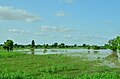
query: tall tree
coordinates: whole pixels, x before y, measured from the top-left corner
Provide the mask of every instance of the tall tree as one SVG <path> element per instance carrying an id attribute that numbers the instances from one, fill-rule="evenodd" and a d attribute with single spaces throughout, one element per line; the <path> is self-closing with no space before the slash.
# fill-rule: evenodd
<path id="1" fill-rule="evenodd" d="M 13 43 L 15 43 L 11 40 L 7 40 L 5 43 L 4 41 L 3 48 L 8 51 L 12 51 L 13 49 Z"/>
<path id="2" fill-rule="evenodd" d="M 31 45 L 32 48 L 35 47 L 35 41 L 33 39 Z"/>
<path id="3" fill-rule="evenodd" d="M 31 45 L 31 53 L 34 54 L 34 52 L 35 42 L 36 41 L 32 40 Z"/>
<path id="4" fill-rule="evenodd" d="M 77 47 L 77 44 L 74 44 L 74 47 Z"/>

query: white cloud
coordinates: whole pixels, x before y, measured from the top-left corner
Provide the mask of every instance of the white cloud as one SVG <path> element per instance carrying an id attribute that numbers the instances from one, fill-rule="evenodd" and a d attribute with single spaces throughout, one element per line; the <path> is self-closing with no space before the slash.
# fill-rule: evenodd
<path id="1" fill-rule="evenodd" d="M 46 32 L 50 31 L 61 32 L 68 32 L 73 31 L 73 30 L 66 28 L 65 28 L 62 26 L 55 27 L 45 26 L 41 26 L 40 29 L 42 31 L 48 31 Z"/>
<path id="2" fill-rule="evenodd" d="M 40 32 L 34 33 L 36 35 L 40 35 L 40 36 L 44 34 Z"/>
<path id="3" fill-rule="evenodd" d="M 112 20 L 105 20 L 105 23 L 108 24 L 112 24 Z"/>
<path id="4" fill-rule="evenodd" d="M 79 37 L 83 38 L 84 39 L 103 39 L 103 36 L 97 35 L 80 35 Z"/>
<path id="5" fill-rule="evenodd" d="M 40 29 L 42 31 L 46 31 L 51 30 L 51 28 L 47 26 L 41 26 Z"/>
<path id="6" fill-rule="evenodd" d="M 16 29 L 8 29 L 9 32 L 21 34 L 29 33 L 30 32 L 22 30 Z"/>
<path id="7" fill-rule="evenodd" d="M 73 37 L 70 35 L 64 35 L 64 38 L 72 39 Z"/>
<path id="8" fill-rule="evenodd" d="M 80 41 L 84 43 L 92 42 L 96 42 L 105 40 L 107 39 L 103 36 L 101 35 L 97 35 L 87 34 L 85 35 L 80 35 L 73 38 L 75 41 Z"/>
<path id="9" fill-rule="evenodd" d="M 66 3 L 72 3 L 76 1 L 74 0 L 59 0 L 59 2 Z"/>
<path id="10" fill-rule="evenodd" d="M 40 17 L 37 16 L 24 10 L 20 9 L 15 9 L 11 7 L 5 6 L 0 6 L 0 20 L 14 20 L 21 21 L 32 22 L 40 20 Z"/>
<path id="11" fill-rule="evenodd" d="M 62 10 L 56 12 L 56 16 L 62 17 L 65 16 L 65 12 Z"/>
<path id="12" fill-rule="evenodd" d="M 68 32 L 73 30 L 66 28 L 65 28 L 62 26 L 58 27 L 53 27 L 51 28 L 55 31 L 62 32 Z"/>
<path id="13" fill-rule="evenodd" d="M 55 38 L 55 36 L 53 35 L 49 35 L 50 38 Z"/>

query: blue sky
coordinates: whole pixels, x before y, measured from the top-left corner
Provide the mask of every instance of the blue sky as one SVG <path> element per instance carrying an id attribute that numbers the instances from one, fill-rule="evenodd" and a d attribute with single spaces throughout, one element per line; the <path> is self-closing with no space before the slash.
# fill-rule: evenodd
<path id="1" fill-rule="evenodd" d="M 27 44 L 31 43 L 31 40 L 35 40 L 37 44 L 51 44 L 55 42 L 61 43 L 63 42 L 67 44 L 84 44 L 96 45 L 96 44 L 100 45 L 104 45 L 108 40 L 120 35 L 119 28 L 120 30 L 120 9 L 119 11 L 120 5 L 119 6 L 120 0 L 70 0 L 0 0 L 0 43 L 2 43 L 8 39 L 12 39 L 15 43 L 22 44 Z"/>

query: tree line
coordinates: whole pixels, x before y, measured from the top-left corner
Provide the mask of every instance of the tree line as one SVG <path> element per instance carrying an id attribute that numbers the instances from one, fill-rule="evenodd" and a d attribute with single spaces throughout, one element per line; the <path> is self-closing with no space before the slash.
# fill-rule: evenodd
<path id="1" fill-rule="evenodd" d="M 56 42 L 51 45 L 47 44 L 39 45 L 41 44 L 35 45 L 35 41 L 33 40 L 32 39 L 31 44 L 25 45 L 21 45 L 16 43 L 14 44 L 13 40 L 8 40 L 5 42 L 3 42 L 5 43 L 0 46 L 2 46 L 4 50 L 11 51 L 12 51 L 14 47 L 15 49 L 18 48 L 18 49 L 21 48 L 33 48 L 31 49 L 44 48 L 48 49 L 53 48 L 79 48 L 92 49 L 96 50 L 101 49 L 110 49 L 114 51 L 115 52 L 118 50 L 120 50 L 120 36 L 116 36 L 118 37 L 111 39 L 103 46 L 93 45 L 89 45 L 85 44 L 81 45 L 73 44 L 75 45 L 67 45 L 64 43 L 60 43 L 60 44 Z"/>

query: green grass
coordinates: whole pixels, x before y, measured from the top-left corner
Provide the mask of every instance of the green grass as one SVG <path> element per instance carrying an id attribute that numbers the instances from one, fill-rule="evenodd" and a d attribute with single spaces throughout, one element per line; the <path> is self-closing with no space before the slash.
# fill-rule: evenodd
<path id="1" fill-rule="evenodd" d="M 10 52 L 4 51 L 0 51 L 0 59 L 3 58 L 10 58 L 22 55 L 26 55 L 24 53 L 16 52 Z"/>
<path id="2" fill-rule="evenodd" d="M 17 52 L 10 52 L 0 51 L 0 79 L 34 79 L 120 79 L 120 68 L 111 68 L 104 66 L 97 65 L 102 62 L 100 61 L 84 61 L 79 57 L 69 57 L 62 54 L 56 55 L 58 54 L 48 55 L 30 55 L 24 54 Z"/>

